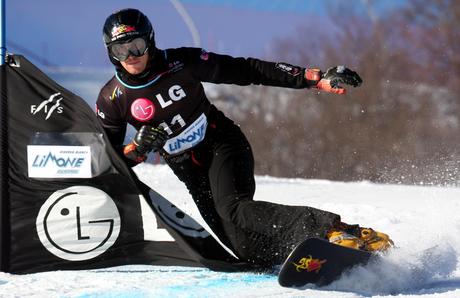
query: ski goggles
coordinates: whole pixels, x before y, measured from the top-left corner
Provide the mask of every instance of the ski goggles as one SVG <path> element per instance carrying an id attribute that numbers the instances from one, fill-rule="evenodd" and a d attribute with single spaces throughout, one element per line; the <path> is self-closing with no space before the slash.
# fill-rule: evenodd
<path id="1" fill-rule="evenodd" d="M 116 43 L 109 45 L 109 50 L 111 54 L 116 60 L 123 61 L 127 60 L 129 56 L 133 56 L 138 57 L 143 56 L 147 52 L 148 48 L 146 40 L 143 38 L 139 37 L 124 43 Z"/>

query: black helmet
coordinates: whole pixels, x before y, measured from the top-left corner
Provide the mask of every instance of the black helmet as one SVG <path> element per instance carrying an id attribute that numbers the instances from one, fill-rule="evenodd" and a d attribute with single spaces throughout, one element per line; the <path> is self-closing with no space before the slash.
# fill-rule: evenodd
<path id="1" fill-rule="evenodd" d="M 136 9 L 129 9 L 131 8 L 118 11 L 110 15 L 106 20 L 103 29 L 103 39 L 105 44 L 109 51 L 110 60 L 116 65 L 120 64 L 112 56 L 109 49 L 110 45 L 115 43 L 124 42 L 140 37 L 145 40 L 149 49 L 149 53 L 153 53 L 155 47 L 154 34 L 153 28 L 148 18 L 143 13 Z"/>

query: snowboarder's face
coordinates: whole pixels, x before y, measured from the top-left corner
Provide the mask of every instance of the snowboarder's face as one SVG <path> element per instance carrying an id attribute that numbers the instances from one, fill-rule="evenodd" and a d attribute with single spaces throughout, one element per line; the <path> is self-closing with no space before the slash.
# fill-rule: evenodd
<path id="1" fill-rule="evenodd" d="M 142 73 L 146 68 L 148 60 L 148 55 L 147 53 L 139 57 L 134 57 L 136 56 L 131 55 L 124 61 L 120 61 L 121 64 L 127 72 L 133 75 L 136 75 Z"/>

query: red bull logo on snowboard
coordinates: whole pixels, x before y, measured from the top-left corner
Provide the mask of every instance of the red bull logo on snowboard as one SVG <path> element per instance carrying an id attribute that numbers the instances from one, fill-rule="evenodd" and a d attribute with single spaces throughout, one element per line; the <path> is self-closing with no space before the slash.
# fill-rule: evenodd
<path id="1" fill-rule="evenodd" d="M 327 260 L 326 259 L 322 260 L 318 259 L 313 259 L 311 255 L 308 255 L 308 257 L 304 257 L 300 259 L 297 263 L 292 263 L 295 267 L 297 272 L 302 272 L 300 271 L 305 270 L 308 272 L 313 272 L 318 273 L 321 269 L 323 264 L 327 262 Z"/>

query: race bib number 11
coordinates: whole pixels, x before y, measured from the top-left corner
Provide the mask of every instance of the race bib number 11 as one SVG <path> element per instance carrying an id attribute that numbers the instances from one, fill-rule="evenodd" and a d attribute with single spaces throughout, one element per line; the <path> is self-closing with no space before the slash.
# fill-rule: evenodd
<path id="1" fill-rule="evenodd" d="M 163 148 L 167 153 L 172 154 L 176 154 L 193 147 L 199 143 L 204 139 L 206 131 L 207 125 L 207 119 L 205 114 L 200 114 L 202 115 L 198 118 L 188 127 L 180 134 L 168 140 Z"/>

